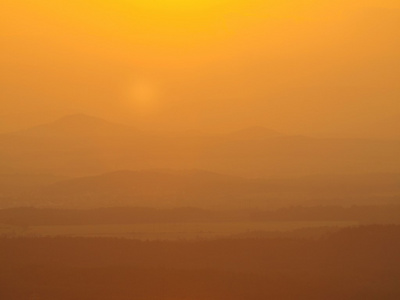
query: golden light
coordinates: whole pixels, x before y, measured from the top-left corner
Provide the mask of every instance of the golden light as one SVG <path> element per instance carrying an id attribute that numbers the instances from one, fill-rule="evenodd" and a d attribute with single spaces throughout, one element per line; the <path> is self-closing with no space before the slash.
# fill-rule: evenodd
<path id="1" fill-rule="evenodd" d="M 147 80 L 141 79 L 135 79 L 131 84 L 129 91 L 129 101 L 132 108 L 134 109 L 135 113 L 142 114 L 154 113 L 158 106 L 159 96 L 159 92 L 156 86 L 153 82 Z"/>
<path id="2" fill-rule="evenodd" d="M 142 8 L 154 10 L 159 11 L 178 12 L 199 11 L 207 10 L 216 7 L 229 4 L 229 0 L 167 0 L 136 0 L 133 4 Z"/>

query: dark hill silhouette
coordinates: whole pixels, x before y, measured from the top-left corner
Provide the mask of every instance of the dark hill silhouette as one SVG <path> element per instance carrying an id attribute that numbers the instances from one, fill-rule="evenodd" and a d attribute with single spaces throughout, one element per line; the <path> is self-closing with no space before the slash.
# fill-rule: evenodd
<path id="1" fill-rule="evenodd" d="M 216 224 L 222 222 L 240 223 L 253 222 L 261 223 L 270 222 L 317 222 L 322 225 L 311 227 L 308 223 L 302 230 L 311 232 L 325 233 L 330 227 L 319 222 L 346 222 L 346 225 L 352 224 L 400 224 L 400 205 L 375 205 L 373 206 L 316 206 L 310 207 L 300 206 L 269 210 L 252 209 L 246 210 L 212 210 L 189 207 L 182 207 L 165 209 L 142 207 L 115 207 L 84 209 L 67 209 L 24 207 L 0 209 L 0 224 L 4 225 L 25 226 L 89 225 L 134 224 L 159 224 L 173 223 L 177 224 L 200 223 L 212 223 Z M 273 232 L 278 233 L 273 230 L 265 230 L 247 231 L 235 234 L 234 237 L 258 237 L 267 236 Z M 341 226 L 335 226 L 337 230 Z"/>
<path id="2" fill-rule="evenodd" d="M 399 274 L 400 270 L 400 226 L 365 226 L 336 231 L 322 239 L 262 238 L 185 241 L 142 241 L 121 239 L 83 238 L 0 238 L 0 282 L 2 299 L 15 300 L 36 298 L 45 300 L 64 299 L 75 299 L 78 294 L 87 300 L 170 299 L 201 299 L 260 300 L 265 299 L 288 300 L 308 300 L 312 299 L 337 300 L 396 300 L 400 298 Z"/>

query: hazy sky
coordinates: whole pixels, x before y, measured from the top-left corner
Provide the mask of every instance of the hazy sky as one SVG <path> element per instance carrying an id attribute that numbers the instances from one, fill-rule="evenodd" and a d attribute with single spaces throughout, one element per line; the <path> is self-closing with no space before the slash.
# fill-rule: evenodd
<path id="1" fill-rule="evenodd" d="M 283 132 L 333 136 L 365 136 L 394 137 L 400 130 L 400 2 L 396 0 L 279 0 L 213 0 L 152 0 L 56 0 L 2 0 L 0 6 L 0 133 L 52 120 L 70 113 L 86 113 L 152 130 L 182 130 L 227 131 L 255 125 L 269 127 Z"/>

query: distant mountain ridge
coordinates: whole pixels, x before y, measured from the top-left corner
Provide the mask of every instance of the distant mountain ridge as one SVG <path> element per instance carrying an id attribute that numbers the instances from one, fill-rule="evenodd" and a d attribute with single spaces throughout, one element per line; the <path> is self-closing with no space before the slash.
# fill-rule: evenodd
<path id="1" fill-rule="evenodd" d="M 377 174 L 309 176 L 305 177 L 288 179 L 253 179 L 237 177 L 200 170 L 148 170 L 136 171 L 125 170 L 98 175 L 63 180 L 33 189 L 16 197 L 14 203 L 23 203 L 36 206 L 65 207 L 82 208 L 128 206 L 159 207 L 163 208 L 174 207 L 225 208 L 251 208 L 262 207 L 266 208 L 281 207 L 292 205 L 372 205 L 397 203 L 400 195 L 400 174 Z"/>
<path id="2" fill-rule="evenodd" d="M 73 115 L 69 115 L 56 120 L 56 121 L 40 125 L 15 133 L 13 134 L 31 136 L 111 136 L 118 135 L 127 136 L 141 133 L 138 130 L 132 127 L 118 123 L 110 122 L 101 118 L 96 117 L 83 114 L 75 114 Z"/>
<path id="3" fill-rule="evenodd" d="M 277 131 L 263 127 L 259 126 L 253 126 L 255 127 L 251 127 L 236 131 L 226 134 L 227 137 L 237 139 L 251 140 L 254 139 L 264 139 L 278 137 L 285 136 L 285 135 Z"/>
<path id="4" fill-rule="evenodd" d="M 25 135 L 42 136 L 59 134 L 74 135 L 108 135 L 123 134 L 130 135 L 135 134 L 164 136 L 179 137 L 190 137 L 192 133 L 193 137 L 215 136 L 211 134 L 207 134 L 196 131 L 189 131 L 173 133 L 153 132 L 149 132 L 141 131 L 131 126 L 120 123 L 111 122 L 102 118 L 84 114 L 75 114 L 62 117 L 52 122 L 47 123 L 32 127 L 28 129 L 12 133 L 10 134 Z M 286 135 L 274 130 L 259 126 L 255 126 L 227 133 L 221 135 L 229 138 L 238 139 L 260 139 L 284 136 Z"/>
<path id="5" fill-rule="evenodd" d="M 286 177 L 319 174 L 375 173 L 384 172 L 400 173 L 400 141 L 367 140 L 355 139 L 326 139 L 287 135 L 261 127 L 249 128 L 230 133 L 215 135 L 188 134 L 166 135 L 141 131 L 130 126 L 106 121 L 100 118 L 83 115 L 74 115 L 62 118 L 54 122 L 34 127 L 27 130 L 0 136 L 0 156 L 3 160 L 4 168 L 18 170 L 23 173 L 38 173 L 73 176 L 79 176 L 104 173 L 124 169 L 138 170 L 143 169 L 203 169 L 225 174 L 229 174 L 247 177 Z"/>

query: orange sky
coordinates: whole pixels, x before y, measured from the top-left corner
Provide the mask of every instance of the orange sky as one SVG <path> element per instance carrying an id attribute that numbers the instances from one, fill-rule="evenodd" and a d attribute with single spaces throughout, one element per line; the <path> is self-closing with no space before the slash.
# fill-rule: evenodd
<path id="1" fill-rule="evenodd" d="M 250 126 L 261 125 L 285 132 L 332 136 L 365 136 L 394 137 L 400 130 L 400 34 L 400 1 L 355 0 L 339 1 L 315 0 L 278 1 L 246 0 L 195 1 L 172 0 L 93 0 L 89 1 L 3 0 L 0 5 L 0 131 L 14 130 L 54 119 L 70 113 L 85 113 L 135 125 L 142 129 L 225 131 Z"/>

